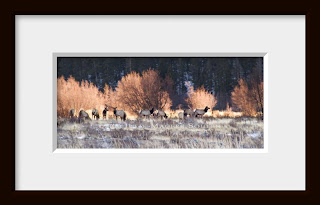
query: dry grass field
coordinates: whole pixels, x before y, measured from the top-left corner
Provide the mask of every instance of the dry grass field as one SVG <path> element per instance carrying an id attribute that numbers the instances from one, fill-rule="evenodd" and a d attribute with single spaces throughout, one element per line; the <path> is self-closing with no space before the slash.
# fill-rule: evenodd
<path id="1" fill-rule="evenodd" d="M 240 149 L 263 148 L 264 142 L 263 119 L 252 117 L 221 117 L 221 114 L 219 118 L 208 116 L 201 119 L 197 118 L 188 118 L 184 119 L 170 118 L 163 120 L 154 118 L 146 119 L 130 119 L 123 121 L 113 119 L 101 120 L 88 120 L 83 123 L 72 122 L 70 119 L 58 119 L 57 140 L 58 138 L 58 148 L 92 148 L 115 149 L 213 149 Z"/>

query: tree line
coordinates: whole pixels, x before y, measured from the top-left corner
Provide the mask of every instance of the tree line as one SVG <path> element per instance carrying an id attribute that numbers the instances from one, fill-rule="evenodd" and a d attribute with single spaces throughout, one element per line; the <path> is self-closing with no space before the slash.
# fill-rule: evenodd
<path id="1" fill-rule="evenodd" d="M 195 90 L 202 89 L 213 95 L 216 101 L 215 109 L 221 110 L 226 109 L 228 104 L 234 106 L 232 100 L 232 93 L 235 87 L 239 85 L 239 80 L 242 79 L 246 84 L 249 90 L 256 90 L 256 86 L 263 82 L 263 63 L 262 58 L 252 57 L 254 58 L 245 58 L 241 57 L 237 58 L 168 58 L 75 58 L 64 58 L 58 58 L 58 78 L 63 77 L 65 81 L 71 76 L 82 85 L 82 82 L 92 83 L 101 93 L 105 94 L 105 86 L 108 86 L 107 92 L 115 91 L 121 81 L 124 81 L 126 76 L 130 75 L 135 76 L 136 82 L 141 81 L 142 84 L 147 84 L 150 80 L 144 71 L 150 68 L 157 72 L 158 81 L 154 85 L 160 92 L 159 96 L 155 96 L 142 103 L 150 104 L 150 101 L 156 101 L 161 104 L 160 99 L 166 99 L 167 94 L 171 102 L 167 102 L 171 109 L 175 109 L 180 106 L 185 107 L 190 105 L 185 99 L 189 97 L 189 89 L 191 85 Z M 134 95 L 141 104 L 141 93 Z M 128 92 L 136 93 L 134 89 L 129 88 Z M 144 79 L 142 82 L 140 77 Z M 190 82 L 190 86 L 186 85 Z M 130 109 L 138 109 L 134 107 Z M 148 89 L 143 92 L 148 92 Z"/>

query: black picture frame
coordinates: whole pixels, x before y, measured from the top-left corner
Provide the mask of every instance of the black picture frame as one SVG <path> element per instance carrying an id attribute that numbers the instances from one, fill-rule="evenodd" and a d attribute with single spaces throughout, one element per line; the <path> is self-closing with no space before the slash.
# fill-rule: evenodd
<path id="1" fill-rule="evenodd" d="M 131 202 L 136 199 L 141 202 L 153 203 L 155 201 L 159 203 L 165 203 L 172 202 L 181 203 L 184 201 L 197 203 L 202 202 L 207 200 L 213 202 L 231 202 L 235 203 L 252 201 L 256 203 L 260 201 L 268 202 L 287 203 L 290 201 L 297 202 L 309 202 L 316 199 L 316 169 L 312 167 L 316 164 L 316 138 L 311 139 L 311 126 L 312 122 L 311 115 L 311 88 L 315 88 L 314 84 L 315 80 L 312 80 L 311 67 L 313 63 L 315 68 L 315 46 L 310 42 L 315 40 L 315 26 L 314 17 L 316 12 L 312 9 L 312 5 L 303 2 L 295 6 L 288 6 L 286 2 L 280 3 L 280 2 L 256 5 L 244 3 L 237 3 L 225 2 L 225 5 L 209 5 L 197 3 L 193 4 L 177 3 L 164 4 L 163 2 L 155 2 L 154 6 L 148 7 L 147 3 L 141 5 L 135 2 L 127 3 L 125 7 L 123 2 L 106 2 L 100 5 L 92 3 L 84 4 L 75 7 L 73 2 L 51 2 L 45 7 L 41 7 L 41 4 L 26 2 L 21 3 L 13 2 L 4 8 L 2 21 L 6 24 L 3 26 L 5 29 L 3 38 L 5 43 L 4 53 L 6 70 L 2 88 L 10 87 L 10 89 L 3 89 L 5 97 L 7 98 L 4 113 L 6 117 L 6 134 L 2 135 L 4 148 L 2 150 L 2 155 L 5 160 L 3 191 L 1 193 L 8 201 L 16 203 L 25 203 L 28 201 L 32 202 L 36 199 L 41 199 L 50 198 L 50 202 L 57 203 L 93 203 L 99 201 L 112 200 L 118 203 L 126 201 Z M 15 101 L 15 15 L 129 15 L 134 15 L 205 15 L 306 15 L 306 71 L 306 123 L 306 191 L 191 191 L 82 191 L 15 191 L 15 119 Z"/>

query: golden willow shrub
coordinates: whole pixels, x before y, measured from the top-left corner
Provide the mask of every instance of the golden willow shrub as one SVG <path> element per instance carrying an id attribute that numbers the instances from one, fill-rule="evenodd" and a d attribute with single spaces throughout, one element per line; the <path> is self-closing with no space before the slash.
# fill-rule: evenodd
<path id="1" fill-rule="evenodd" d="M 261 83 L 252 83 L 253 85 L 252 92 L 251 90 L 252 96 L 256 106 L 256 110 L 259 112 L 262 112 L 263 115 L 264 108 L 263 110 L 264 106 L 264 98 L 263 93 L 264 95 L 263 89 L 264 91 L 264 86 L 263 82 L 259 82 Z"/>
<path id="2" fill-rule="evenodd" d="M 231 96 L 232 102 L 234 106 L 240 108 L 244 115 L 252 116 L 256 116 L 258 111 L 263 113 L 263 82 L 257 83 L 252 82 L 253 86 L 252 89 L 249 89 L 247 83 L 242 79 L 240 79 L 238 84 L 239 85 L 234 88 L 234 90 L 231 94 Z"/>
<path id="3" fill-rule="evenodd" d="M 63 117 L 68 117 L 70 109 L 75 109 L 77 115 L 81 109 L 86 110 L 90 110 L 96 108 L 100 110 L 103 108 L 104 96 L 93 83 L 89 83 L 88 81 L 82 81 L 80 86 L 80 82 L 77 82 L 71 75 L 66 81 L 63 76 L 57 79 L 57 110 L 58 116 Z"/>
<path id="4" fill-rule="evenodd" d="M 207 105 L 211 110 L 217 103 L 217 101 L 214 95 L 207 91 L 206 91 L 204 87 L 202 86 L 195 90 L 194 89 L 192 85 L 190 83 L 186 82 L 186 85 L 188 89 L 188 97 L 186 100 L 186 102 L 191 109 L 204 109 Z"/>
<path id="5" fill-rule="evenodd" d="M 167 91 L 166 91 L 163 79 L 160 77 L 158 72 L 151 69 L 143 71 L 141 76 L 137 72 L 132 72 L 125 76 L 118 82 L 118 86 L 116 87 L 115 96 L 116 100 L 113 105 L 124 109 L 132 113 L 137 113 L 143 109 L 151 109 L 152 107 L 156 109 L 169 110 L 172 104 L 172 102 Z"/>
<path id="6" fill-rule="evenodd" d="M 117 106 L 116 99 L 115 91 L 113 91 L 113 90 L 109 85 L 105 84 L 104 91 L 104 104 L 110 107 L 115 107 Z"/>

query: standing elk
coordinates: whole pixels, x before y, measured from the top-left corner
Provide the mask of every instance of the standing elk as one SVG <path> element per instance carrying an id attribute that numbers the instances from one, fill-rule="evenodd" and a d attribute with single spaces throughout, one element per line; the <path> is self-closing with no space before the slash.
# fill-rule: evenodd
<path id="1" fill-rule="evenodd" d="M 78 120 L 79 118 L 79 124 L 82 120 L 84 122 L 85 119 L 91 120 L 88 114 L 88 113 L 83 110 L 80 110 Z"/>
<path id="2" fill-rule="evenodd" d="M 99 112 L 95 107 L 92 111 L 92 119 L 94 119 L 98 120 L 99 118 Z"/>
<path id="3" fill-rule="evenodd" d="M 151 114 L 152 115 L 154 111 L 154 108 L 150 109 L 152 110 L 141 110 L 139 114 L 140 117 L 144 117 L 142 116 L 147 117 L 149 118 Z"/>
<path id="4" fill-rule="evenodd" d="M 73 119 L 75 114 L 75 109 L 71 109 L 69 112 L 70 118 Z"/>
<path id="5" fill-rule="evenodd" d="M 103 111 L 103 119 L 106 119 L 107 117 L 107 113 L 109 110 L 108 106 L 107 105 Z"/>
<path id="6" fill-rule="evenodd" d="M 196 109 L 194 113 L 194 116 L 197 117 L 198 117 L 198 116 L 202 118 L 204 114 L 209 110 L 207 109 L 211 109 L 210 108 L 206 106 L 204 109 Z"/>
<path id="7" fill-rule="evenodd" d="M 126 115 L 125 111 L 121 110 L 116 110 L 118 108 L 117 107 L 113 108 L 114 110 L 113 112 L 116 118 L 116 121 L 118 116 L 119 116 L 121 120 L 125 121 L 126 119 Z"/>

